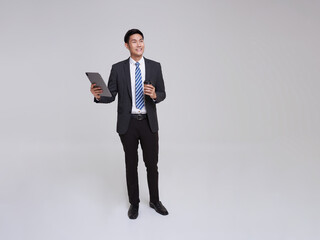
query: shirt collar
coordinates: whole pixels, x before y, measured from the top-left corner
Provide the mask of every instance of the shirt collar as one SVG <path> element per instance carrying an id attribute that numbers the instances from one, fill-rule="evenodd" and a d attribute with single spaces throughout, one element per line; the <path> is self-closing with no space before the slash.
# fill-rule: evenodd
<path id="1" fill-rule="evenodd" d="M 144 64 L 144 57 L 143 57 L 138 61 L 140 65 L 140 66 Z M 130 57 L 130 64 L 136 65 L 134 64 L 137 62 Z"/>

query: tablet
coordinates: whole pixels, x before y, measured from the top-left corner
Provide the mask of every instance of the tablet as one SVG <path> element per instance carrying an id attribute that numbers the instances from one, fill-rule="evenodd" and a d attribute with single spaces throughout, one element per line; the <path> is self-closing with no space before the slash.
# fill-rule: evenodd
<path id="1" fill-rule="evenodd" d="M 108 88 L 106 84 L 99 73 L 93 72 L 86 72 L 86 74 L 92 84 L 96 84 L 96 86 L 100 87 L 102 90 L 102 94 L 99 96 L 112 97 L 112 95 Z"/>

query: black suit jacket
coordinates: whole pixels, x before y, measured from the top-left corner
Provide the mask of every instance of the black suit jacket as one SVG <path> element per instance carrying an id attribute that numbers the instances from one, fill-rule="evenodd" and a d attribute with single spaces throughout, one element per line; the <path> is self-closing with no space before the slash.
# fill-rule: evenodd
<path id="1" fill-rule="evenodd" d="M 128 59 L 117 63 L 113 65 L 110 74 L 108 83 L 108 87 L 113 97 L 101 97 L 99 101 L 94 100 L 95 102 L 100 103 L 109 103 L 114 101 L 117 94 L 118 94 L 117 124 L 117 132 L 120 134 L 125 134 L 128 129 L 129 124 L 131 116 L 132 104 L 132 93 L 131 86 L 130 67 L 129 63 L 130 59 L 129 57 Z M 146 108 L 148 121 L 152 132 L 157 132 L 159 128 L 158 124 L 156 108 L 156 104 L 162 101 L 166 98 L 166 94 L 165 89 L 161 67 L 160 63 L 145 58 L 145 80 L 151 81 L 152 84 L 155 88 L 156 93 L 157 97 L 155 101 L 149 97 L 150 96 L 145 95 L 145 106 Z"/>

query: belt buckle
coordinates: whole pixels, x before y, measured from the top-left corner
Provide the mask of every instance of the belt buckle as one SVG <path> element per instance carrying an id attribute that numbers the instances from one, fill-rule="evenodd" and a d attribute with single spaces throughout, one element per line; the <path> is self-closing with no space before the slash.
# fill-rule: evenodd
<path id="1" fill-rule="evenodd" d="M 143 120 L 143 116 L 140 114 L 137 115 L 137 120 Z"/>

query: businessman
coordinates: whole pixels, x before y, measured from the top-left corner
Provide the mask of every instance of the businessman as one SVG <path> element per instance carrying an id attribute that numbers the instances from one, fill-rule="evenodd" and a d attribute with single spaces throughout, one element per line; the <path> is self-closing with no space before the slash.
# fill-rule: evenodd
<path id="1" fill-rule="evenodd" d="M 130 57 L 126 60 L 120 62 L 113 65 L 109 76 L 108 87 L 112 95 L 111 97 L 100 96 L 102 92 L 101 88 L 92 83 L 91 88 L 91 92 L 94 96 L 95 103 L 112 103 L 118 94 L 117 125 L 117 131 L 120 137 L 123 147 L 125 155 L 126 176 L 127 188 L 130 205 L 128 212 L 128 217 L 135 220 L 138 216 L 140 199 L 139 198 L 138 173 L 137 171 L 138 163 L 138 146 L 140 142 L 143 154 L 143 159 L 146 167 L 150 201 L 149 205 L 158 213 L 162 215 L 168 215 L 168 212 L 159 199 L 158 178 L 158 154 L 159 150 L 158 143 L 158 122 L 157 118 L 156 105 L 165 99 L 166 95 L 164 83 L 160 63 L 148 59 L 143 57 L 144 49 L 144 37 L 142 32 L 137 29 L 131 29 L 126 33 L 124 38 L 125 46 L 130 52 Z"/>

